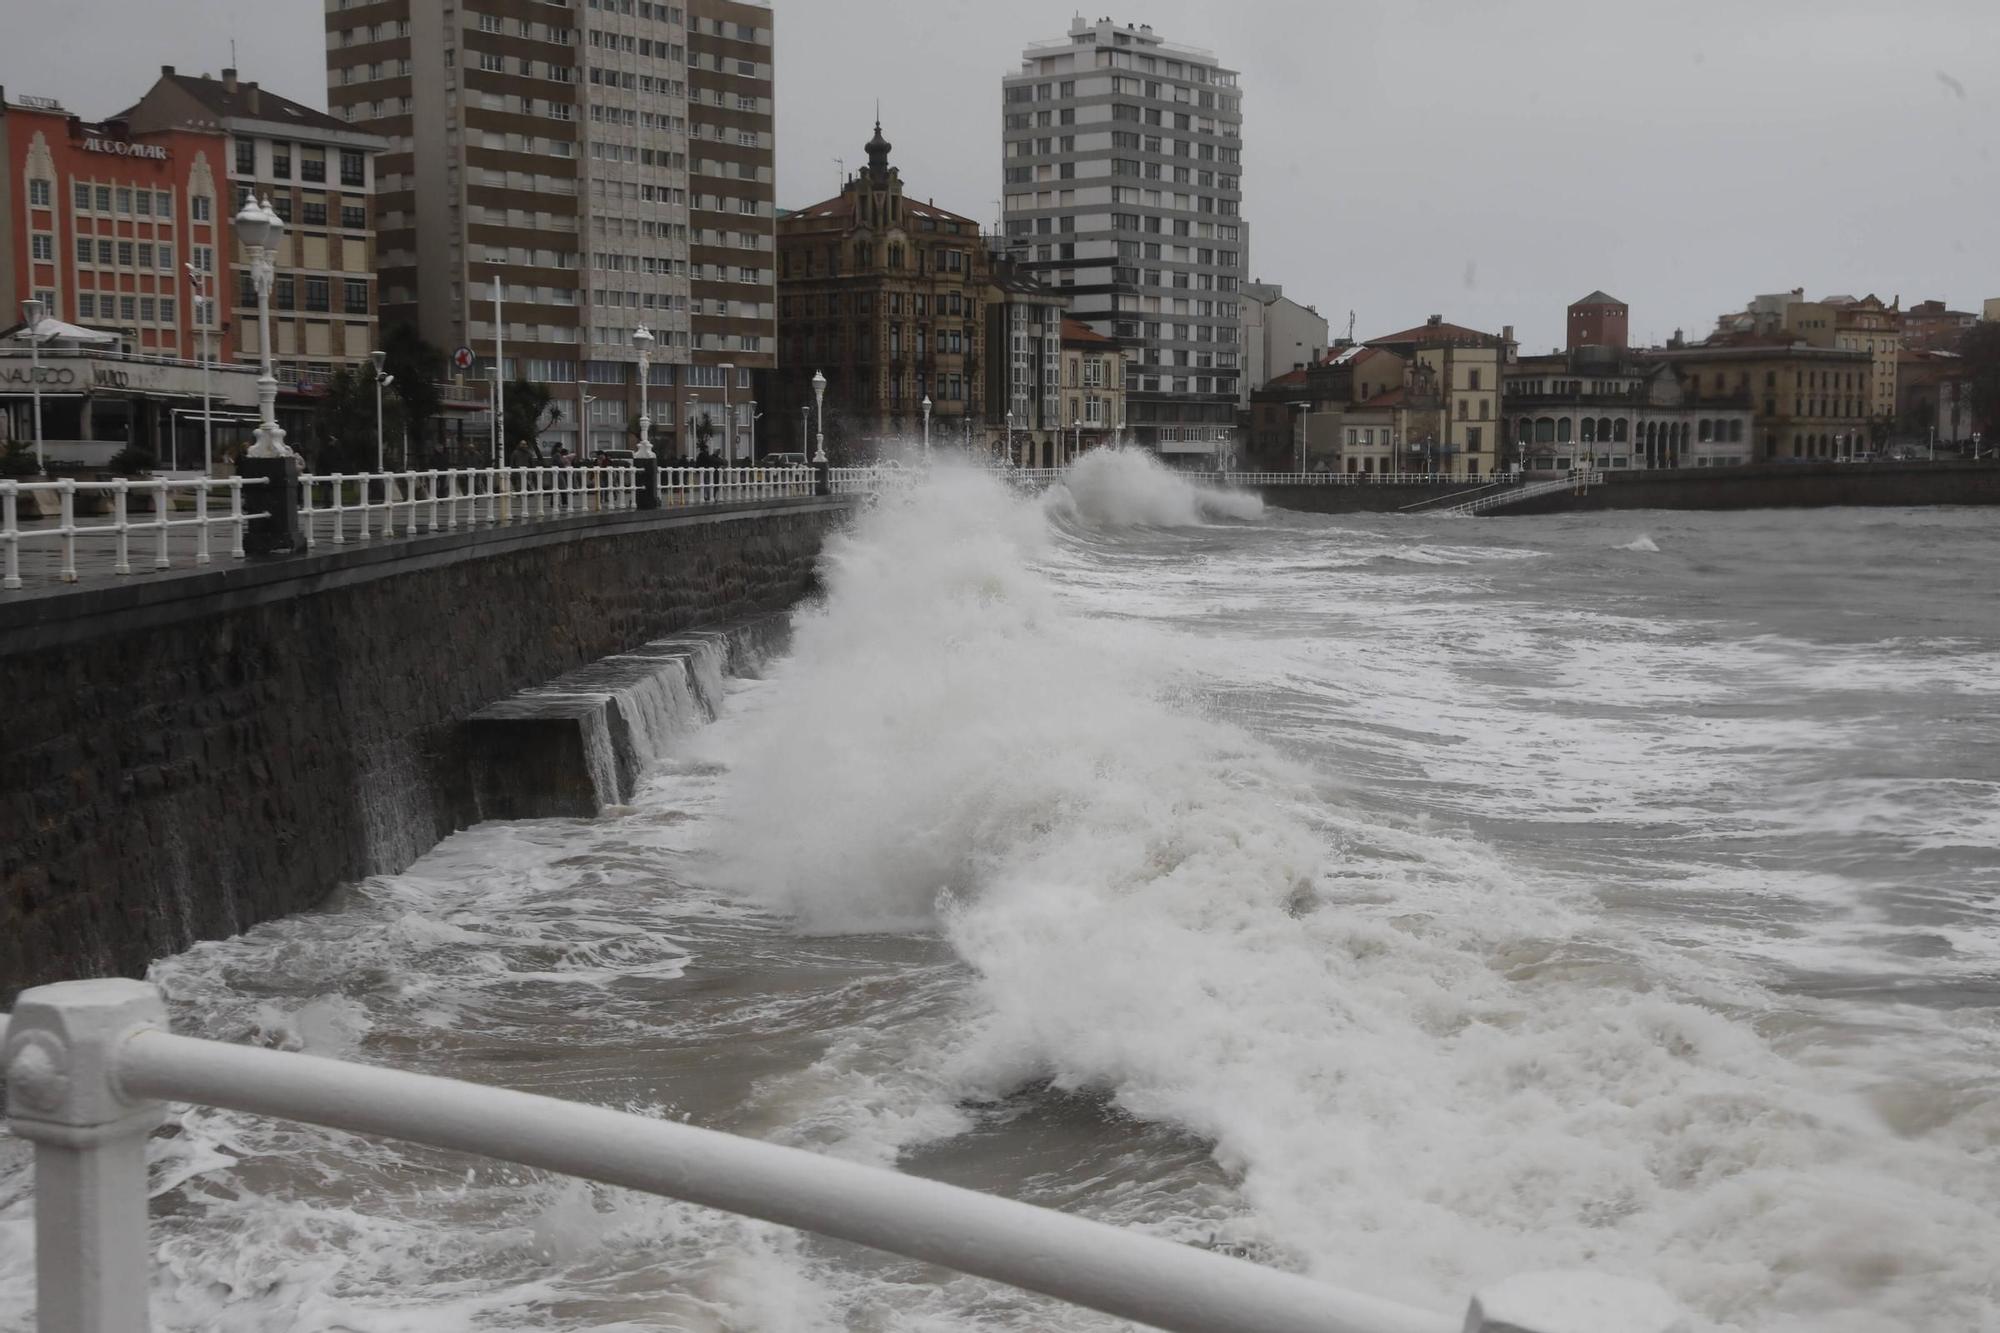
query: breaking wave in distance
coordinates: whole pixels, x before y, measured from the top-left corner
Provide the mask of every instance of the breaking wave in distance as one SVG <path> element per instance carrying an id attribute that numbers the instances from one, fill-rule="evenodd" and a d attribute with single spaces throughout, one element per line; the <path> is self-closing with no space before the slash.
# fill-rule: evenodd
<path id="1" fill-rule="evenodd" d="M 1099 448 L 1084 454 L 1046 495 L 1052 510 L 1098 529 L 1145 527 L 1190 527 L 1221 519 L 1249 520 L 1261 516 L 1265 506 L 1253 492 L 1232 490 L 1204 482 L 1191 482 L 1167 468 L 1145 451 L 1127 448 Z"/>
<path id="2" fill-rule="evenodd" d="M 966 1127 L 953 1109 L 1044 1088 L 1101 1097 L 1117 1113 L 1200 1136 L 1242 1204 L 1222 1228 L 1232 1242 L 1329 1280 L 1448 1311 L 1479 1283 L 1537 1268 L 1586 1268 L 1659 1280 L 1716 1328 L 1819 1332 L 1974 1327 L 1991 1314 L 1990 1260 L 2000 1249 L 1994 1180 L 1965 1170 L 1968 1152 L 1994 1158 L 1995 1112 L 1964 1106 L 1931 1136 L 1900 1135 L 1850 1082 L 1780 1052 L 1758 1028 L 1760 993 L 1752 975 L 1680 953 L 1605 917 L 1581 885 L 1542 883 L 1466 835 L 1358 816 L 1342 806 L 1334 783 L 1200 705 L 1199 649 L 1159 625 L 1091 613 L 1093 571 L 1024 504 L 984 477 L 944 474 L 907 502 L 879 505 L 827 553 L 824 604 L 803 615 L 766 709 L 723 734 L 734 799 L 712 850 L 728 884 L 816 932 L 937 931 L 970 969 L 963 1018 L 870 1070 L 866 1109 L 849 1110 L 822 1146 L 891 1158 Z M 1077 514 L 1112 524 L 1184 521 L 1198 508 L 1133 458 L 1098 453 L 1080 463 L 1069 491 Z M 1211 1223 L 1160 1214 L 1149 1225 L 1185 1239 Z M 842 1079 L 838 1053 L 818 1073 L 828 1087 Z"/>

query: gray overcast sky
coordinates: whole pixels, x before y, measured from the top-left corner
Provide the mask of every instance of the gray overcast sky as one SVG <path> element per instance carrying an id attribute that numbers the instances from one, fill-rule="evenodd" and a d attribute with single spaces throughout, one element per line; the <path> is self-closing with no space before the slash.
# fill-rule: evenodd
<path id="1" fill-rule="evenodd" d="M 2000 169 L 1993 142 L 2000 129 L 2000 0 L 1233 0 L 1133 0 L 1085 13 L 1150 24 L 1168 40 L 1210 48 L 1243 73 L 1246 201 L 1253 274 L 1318 307 L 1340 333 L 1352 308 L 1362 337 L 1412 325 L 1431 313 L 1492 331 L 1513 322 L 1528 351 L 1555 345 L 1566 303 L 1600 286 L 1633 305 L 1634 337 L 1655 340 L 1682 326 L 1694 337 L 1756 292 L 1791 289 L 1942 298 L 1963 309 L 2000 294 Z M 777 0 L 780 204 L 794 207 L 834 193 L 837 157 L 859 164 L 876 97 L 910 191 L 990 223 L 999 195 L 999 81 L 1027 42 L 1062 37 L 1075 5 L 1045 0 Z M 315 105 L 325 105 L 321 0 L 66 0 L 19 7 L 0 65 L 7 92 L 52 95 L 89 117 L 132 101 L 162 63 L 211 72 L 227 63 L 233 36 L 244 75 Z"/>

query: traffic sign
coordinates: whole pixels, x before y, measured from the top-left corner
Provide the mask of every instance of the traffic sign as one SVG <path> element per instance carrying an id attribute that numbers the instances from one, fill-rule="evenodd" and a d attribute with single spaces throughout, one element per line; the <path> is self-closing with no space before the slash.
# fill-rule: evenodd
<path id="1" fill-rule="evenodd" d="M 474 355 L 471 349 L 465 346 L 460 346 L 454 351 L 452 359 L 454 366 L 461 371 L 469 369 L 473 365 Z"/>

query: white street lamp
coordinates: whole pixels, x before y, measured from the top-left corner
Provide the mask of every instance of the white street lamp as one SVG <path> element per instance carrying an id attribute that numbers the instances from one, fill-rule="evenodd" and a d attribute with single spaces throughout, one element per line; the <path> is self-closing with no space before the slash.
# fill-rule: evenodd
<path id="1" fill-rule="evenodd" d="M 807 447 L 811 439 L 811 406 L 802 406 L 802 432 L 800 438 L 800 448 L 799 452 L 801 457 L 807 457 Z"/>
<path id="2" fill-rule="evenodd" d="M 258 382 L 260 421 L 249 456 L 259 458 L 293 457 L 294 451 L 285 444 L 284 432 L 275 419 L 276 382 L 272 364 L 269 312 L 269 296 L 274 277 L 276 250 L 285 230 L 283 221 L 267 201 L 259 202 L 252 193 L 234 220 L 234 227 L 249 259 L 258 302 L 261 373 Z"/>
<path id="3" fill-rule="evenodd" d="M 815 465 L 824 465 L 827 461 L 824 448 L 824 420 L 823 401 L 827 383 L 822 371 L 816 370 L 811 382 L 814 393 L 817 428 L 815 439 L 815 452 L 813 460 Z"/>
<path id="4" fill-rule="evenodd" d="M 729 392 L 729 381 L 735 370 L 734 363 L 723 363 L 718 367 L 722 373 L 722 410 L 725 439 L 723 454 L 723 466 L 733 465 L 735 458 L 735 423 L 730 409 Z"/>
<path id="5" fill-rule="evenodd" d="M 209 295 L 209 275 L 198 270 L 191 261 L 184 266 L 196 295 L 196 319 L 200 328 L 203 380 L 204 476 L 212 475 L 212 456 L 211 361 L 209 341 L 209 329 L 214 315 Z"/>
<path id="6" fill-rule="evenodd" d="M 634 331 L 632 340 L 638 355 L 638 371 L 641 401 L 640 436 L 635 455 L 637 459 L 650 460 L 656 458 L 650 437 L 651 421 L 648 404 L 648 386 L 651 348 L 655 340 L 654 336 L 642 322 Z"/>
<path id="7" fill-rule="evenodd" d="M 40 325 L 44 310 L 44 303 L 36 298 L 23 301 L 23 309 L 27 324 L 31 354 L 31 383 L 33 399 L 33 418 L 35 453 L 38 473 L 45 471 L 43 460 L 43 440 L 39 364 Z"/>
<path id="8" fill-rule="evenodd" d="M 1082 423 L 1079 417 L 1074 417 L 1073 421 L 1074 443 L 1070 461 L 1073 462 L 1081 453 L 1081 431 Z M 1062 465 L 1063 460 L 1057 459 L 1058 466 Z"/>
<path id="9" fill-rule="evenodd" d="M 925 461 L 929 461 L 931 449 L 930 438 L 930 420 L 932 409 L 932 402 L 926 394 L 921 403 L 923 418 L 923 449 Z"/>
<path id="10" fill-rule="evenodd" d="M 393 384 L 396 376 L 384 373 L 386 353 L 380 349 L 371 353 L 375 372 L 375 386 L 377 441 L 377 474 L 386 473 L 383 425 L 383 389 Z"/>

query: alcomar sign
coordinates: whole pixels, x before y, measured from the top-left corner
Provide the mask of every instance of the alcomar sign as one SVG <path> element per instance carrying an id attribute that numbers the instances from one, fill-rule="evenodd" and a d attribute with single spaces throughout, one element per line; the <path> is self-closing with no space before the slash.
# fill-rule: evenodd
<path id="1" fill-rule="evenodd" d="M 106 138 L 98 135 L 85 135 L 81 141 L 83 150 L 126 157 L 165 161 L 169 159 L 167 147 Z"/>

